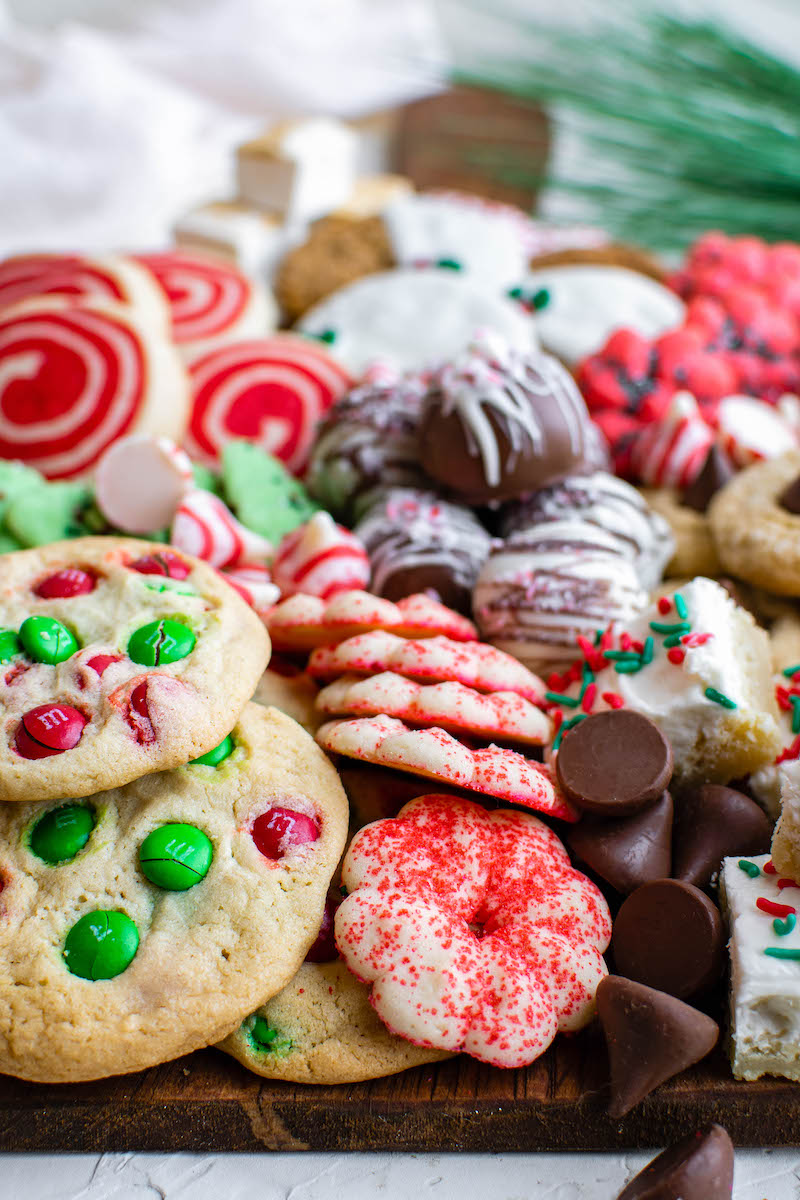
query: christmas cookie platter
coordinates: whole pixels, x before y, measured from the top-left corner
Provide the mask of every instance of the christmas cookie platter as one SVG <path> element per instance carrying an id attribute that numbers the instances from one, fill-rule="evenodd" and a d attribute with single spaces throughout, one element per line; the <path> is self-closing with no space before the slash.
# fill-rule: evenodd
<path id="1" fill-rule="evenodd" d="M 508 206 L 391 184 L 371 212 L 331 209 L 257 274 L 193 248 L 134 256 L 30 255 L 0 264 L 0 1137 L 3 1148 L 535 1149 L 657 1145 L 717 1121 L 740 1145 L 796 1142 L 800 972 L 800 327 L 795 303 L 800 247 L 707 233 L 670 277 L 635 270 L 635 253 L 596 260 L 600 231 L 558 231 L 568 258 L 545 252 L 555 233 Z M 718 1161 L 730 1144 L 712 1131 L 678 1159 Z"/>

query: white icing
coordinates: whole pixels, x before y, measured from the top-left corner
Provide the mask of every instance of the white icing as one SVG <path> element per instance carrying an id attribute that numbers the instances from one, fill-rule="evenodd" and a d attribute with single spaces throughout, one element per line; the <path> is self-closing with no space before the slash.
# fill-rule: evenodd
<path id="1" fill-rule="evenodd" d="M 718 411 L 718 435 L 721 446 L 737 466 L 745 467 L 755 462 L 779 456 L 797 448 L 798 436 L 788 417 L 770 405 L 751 396 L 731 395 L 721 401 Z"/>
<path id="2" fill-rule="evenodd" d="M 526 269 L 528 257 L 517 214 L 504 208 L 476 207 L 451 194 L 428 193 L 397 197 L 381 213 L 390 238 L 396 262 L 402 266 L 424 263 L 432 264 L 444 258 L 457 261 L 475 284 L 499 294 L 516 284 Z"/>
<path id="3" fill-rule="evenodd" d="M 777 936 L 773 928 L 773 917 L 757 908 L 756 901 L 761 897 L 774 902 L 796 906 L 797 891 L 783 891 L 777 887 L 778 876 L 763 873 L 751 879 L 739 866 L 739 857 L 724 860 L 721 882 L 730 928 L 732 1056 L 733 1073 L 738 1078 L 755 1079 L 767 1073 L 800 1079 L 800 962 L 771 957 L 763 952 L 768 947 L 800 950 L 800 922 L 786 936 Z M 770 859 L 767 854 L 746 859 L 761 867 Z"/>
<path id="4" fill-rule="evenodd" d="M 616 328 L 630 328 L 646 338 L 655 337 L 681 324 L 686 308 L 678 296 L 651 278 L 622 267 L 596 264 L 550 266 L 530 271 L 516 281 L 528 294 L 544 288 L 549 292 L 549 303 L 536 313 L 536 324 L 543 346 L 570 365 L 599 350 Z"/>
<path id="5" fill-rule="evenodd" d="M 317 336 L 330 329 L 337 337 L 325 348 L 357 377 L 379 359 L 401 370 L 425 369 L 457 356 L 482 329 L 493 330 L 523 352 L 537 345 L 533 324 L 513 302 L 484 292 L 458 273 L 444 270 L 399 269 L 369 275 L 334 292 L 306 313 L 297 326 L 300 331 Z"/>
<path id="6" fill-rule="evenodd" d="M 573 457 L 581 456 L 588 415 L 583 400 L 572 379 L 556 360 L 545 354 L 530 355 L 520 354 L 496 336 L 489 335 L 479 340 L 460 357 L 444 366 L 438 376 L 443 398 L 442 411 L 444 415 L 457 413 L 467 434 L 468 441 L 477 447 L 482 460 L 484 475 L 488 485 L 496 487 L 500 483 L 501 463 L 496 431 L 485 410 L 490 408 L 500 420 L 511 444 L 510 463 L 518 455 L 525 440 L 530 443 L 535 457 L 546 453 L 545 438 L 536 405 L 531 403 L 531 397 L 545 397 L 559 413 L 567 430 Z"/>

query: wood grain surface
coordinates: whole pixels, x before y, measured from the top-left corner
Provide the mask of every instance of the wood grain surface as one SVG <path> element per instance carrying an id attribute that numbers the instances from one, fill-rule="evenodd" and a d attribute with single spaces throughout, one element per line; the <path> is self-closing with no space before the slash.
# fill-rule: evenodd
<path id="1" fill-rule="evenodd" d="M 658 1089 L 621 1122 L 610 1121 L 605 1111 L 605 1054 L 601 1037 L 594 1030 L 571 1039 L 562 1038 L 536 1065 L 524 1071 L 502 1072 L 462 1058 L 370 1083 L 329 1088 L 266 1082 L 216 1050 L 207 1050 L 140 1074 L 90 1084 L 45 1086 L 0 1079 L 0 1150 L 122 1151 L 126 1150 L 249 1151 L 269 1150 L 364 1151 L 442 1151 L 617 1150 L 660 1146 L 711 1119 L 723 1122 L 736 1143 L 743 1146 L 800 1145 L 800 1086 L 774 1079 L 748 1084 L 734 1082 L 722 1051 Z"/>

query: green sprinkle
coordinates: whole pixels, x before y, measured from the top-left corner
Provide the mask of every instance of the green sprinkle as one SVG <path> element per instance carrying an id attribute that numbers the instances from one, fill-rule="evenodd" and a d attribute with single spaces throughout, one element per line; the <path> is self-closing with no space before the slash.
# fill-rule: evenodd
<path id="1" fill-rule="evenodd" d="M 765 955 L 779 959 L 800 961 L 800 948 L 778 947 L 767 947 L 764 951 Z"/>
<path id="2" fill-rule="evenodd" d="M 686 620 L 688 617 L 688 609 L 684 597 L 679 593 L 675 593 L 673 598 L 678 615 L 682 620 Z"/>
<path id="3" fill-rule="evenodd" d="M 523 296 L 523 288 L 518 285 L 507 290 L 506 296 L 514 300 L 521 300 Z"/>
<path id="4" fill-rule="evenodd" d="M 613 662 L 617 661 L 622 662 L 626 662 L 639 661 L 640 657 L 639 653 L 635 651 L 617 651 L 609 650 L 604 653 L 604 657 L 608 660 Z"/>
<path id="5" fill-rule="evenodd" d="M 790 699 L 792 706 L 792 733 L 800 733 L 800 695 L 798 696 L 791 696 Z"/>
<path id="6" fill-rule="evenodd" d="M 681 634 L 673 634 L 663 639 L 663 647 L 668 649 L 679 646 L 681 642 Z"/>
<path id="7" fill-rule="evenodd" d="M 626 673 L 638 673 L 644 665 L 638 655 L 635 661 L 629 661 L 617 662 L 615 665 L 615 669 L 617 673 L 625 674 Z"/>
<path id="8" fill-rule="evenodd" d="M 786 936 L 792 932 L 795 928 L 797 921 L 795 913 L 789 913 L 784 919 L 776 918 L 773 921 L 773 929 L 777 936 L 782 937 Z"/>
<path id="9" fill-rule="evenodd" d="M 594 682 L 595 677 L 592 669 L 587 662 L 584 662 L 582 672 L 583 682 L 586 684 Z"/>
<path id="10" fill-rule="evenodd" d="M 782 669 L 782 673 L 785 677 L 790 678 L 796 673 L 800 672 L 800 664 L 796 664 L 796 665 Z"/>
<path id="11" fill-rule="evenodd" d="M 721 705 L 723 707 L 730 709 L 737 709 L 737 703 L 716 689 L 708 686 L 704 691 L 704 695 L 710 700 Z"/>
<path id="12" fill-rule="evenodd" d="M 594 645 L 597 646 L 601 643 L 604 632 L 604 629 L 598 629 L 595 634 Z"/>
<path id="13" fill-rule="evenodd" d="M 536 312 L 546 307 L 550 303 L 551 295 L 548 288 L 544 287 L 539 289 L 532 295 L 531 300 L 532 306 Z"/>
<path id="14" fill-rule="evenodd" d="M 645 641 L 642 654 L 642 665 L 647 665 L 651 663 L 653 659 L 654 649 L 654 640 L 652 636 L 648 636 Z"/>
<path id="15" fill-rule="evenodd" d="M 761 875 L 761 871 L 757 864 L 751 861 L 744 859 L 740 859 L 738 863 L 739 869 L 746 873 L 751 878 L 755 878 Z"/>
<path id="16" fill-rule="evenodd" d="M 462 263 L 456 259 L 444 257 L 436 261 L 436 266 L 439 268 L 457 271 L 462 271 Z"/>
<path id="17" fill-rule="evenodd" d="M 326 329 L 319 332 L 312 332 L 306 331 L 304 335 L 311 338 L 314 340 L 327 344 L 335 343 L 337 335 L 335 330 L 331 329 Z"/>
<path id="18" fill-rule="evenodd" d="M 585 720 L 588 714 L 583 713 L 579 713 L 567 721 L 562 723 L 554 740 L 553 747 L 554 751 L 559 749 L 564 733 L 571 729 L 582 721 Z"/>
<path id="19" fill-rule="evenodd" d="M 559 704 L 571 708 L 577 708 L 580 702 L 579 699 L 563 694 L 547 691 L 545 694 L 545 699 L 552 703 Z"/>
<path id="20" fill-rule="evenodd" d="M 684 620 L 676 623 L 666 623 L 654 621 L 649 622 L 650 629 L 659 634 L 669 634 L 684 633 L 689 631 L 691 627 L 689 622 Z"/>

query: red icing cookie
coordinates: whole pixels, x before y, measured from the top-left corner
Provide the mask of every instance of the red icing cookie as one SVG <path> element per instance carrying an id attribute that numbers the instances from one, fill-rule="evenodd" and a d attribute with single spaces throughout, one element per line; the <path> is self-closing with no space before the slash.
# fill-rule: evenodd
<path id="1" fill-rule="evenodd" d="M 412 729 L 399 720 L 384 715 L 371 718 L 327 722 L 317 732 L 317 740 L 327 751 L 420 775 L 445 784 L 466 789 L 543 812 L 567 821 L 577 821 L 577 814 L 561 793 L 549 769 L 517 752 L 492 746 L 478 750 L 471 749 L 440 728 Z"/>
<path id="2" fill-rule="evenodd" d="M 265 618 L 275 648 L 287 651 L 309 650 L 328 643 L 340 642 L 357 635 L 378 629 L 393 632 L 402 637 L 417 639 L 441 635 L 460 642 L 477 640 L 477 631 L 472 622 L 424 594 L 414 594 L 394 603 L 360 590 L 340 593 L 327 603 L 318 597 L 301 594 L 295 595 L 272 608 Z"/>
<path id="3" fill-rule="evenodd" d="M 342 879 L 349 893 L 335 915 L 336 944 L 351 971 L 371 986 L 371 1004 L 389 1029 L 419 1045 L 464 1052 L 495 1066 L 516 1067 L 530 1064 L 547 1048 L 557 1031 L 580 1029 L 592 1016 L 596 987 L 607 972 L 601 955 L 610 938 L 612 920 L 599 889 L 573 868 L 557 836 L 532 815 L 503 810 L 489 813 L 473 802 L 430 794 L 409 802 L 396 818 L 378 821 L 357 833 L 345 857 Z"/>
<path id="4" fill-rule="evenodd" d="M 307 462 L 318 421 L 326 411 L 353 383 L 342 367 L 317 344 L 293 334 L 277 334 L 272 337 L 246 341 L 218 349 L 194 360 L 190 366 L 193 406 L 186 446 L 193 458 L 215 465 L 224 442 L 244 437 L 281 459 L 294 473 L 302 471 Z"/>

